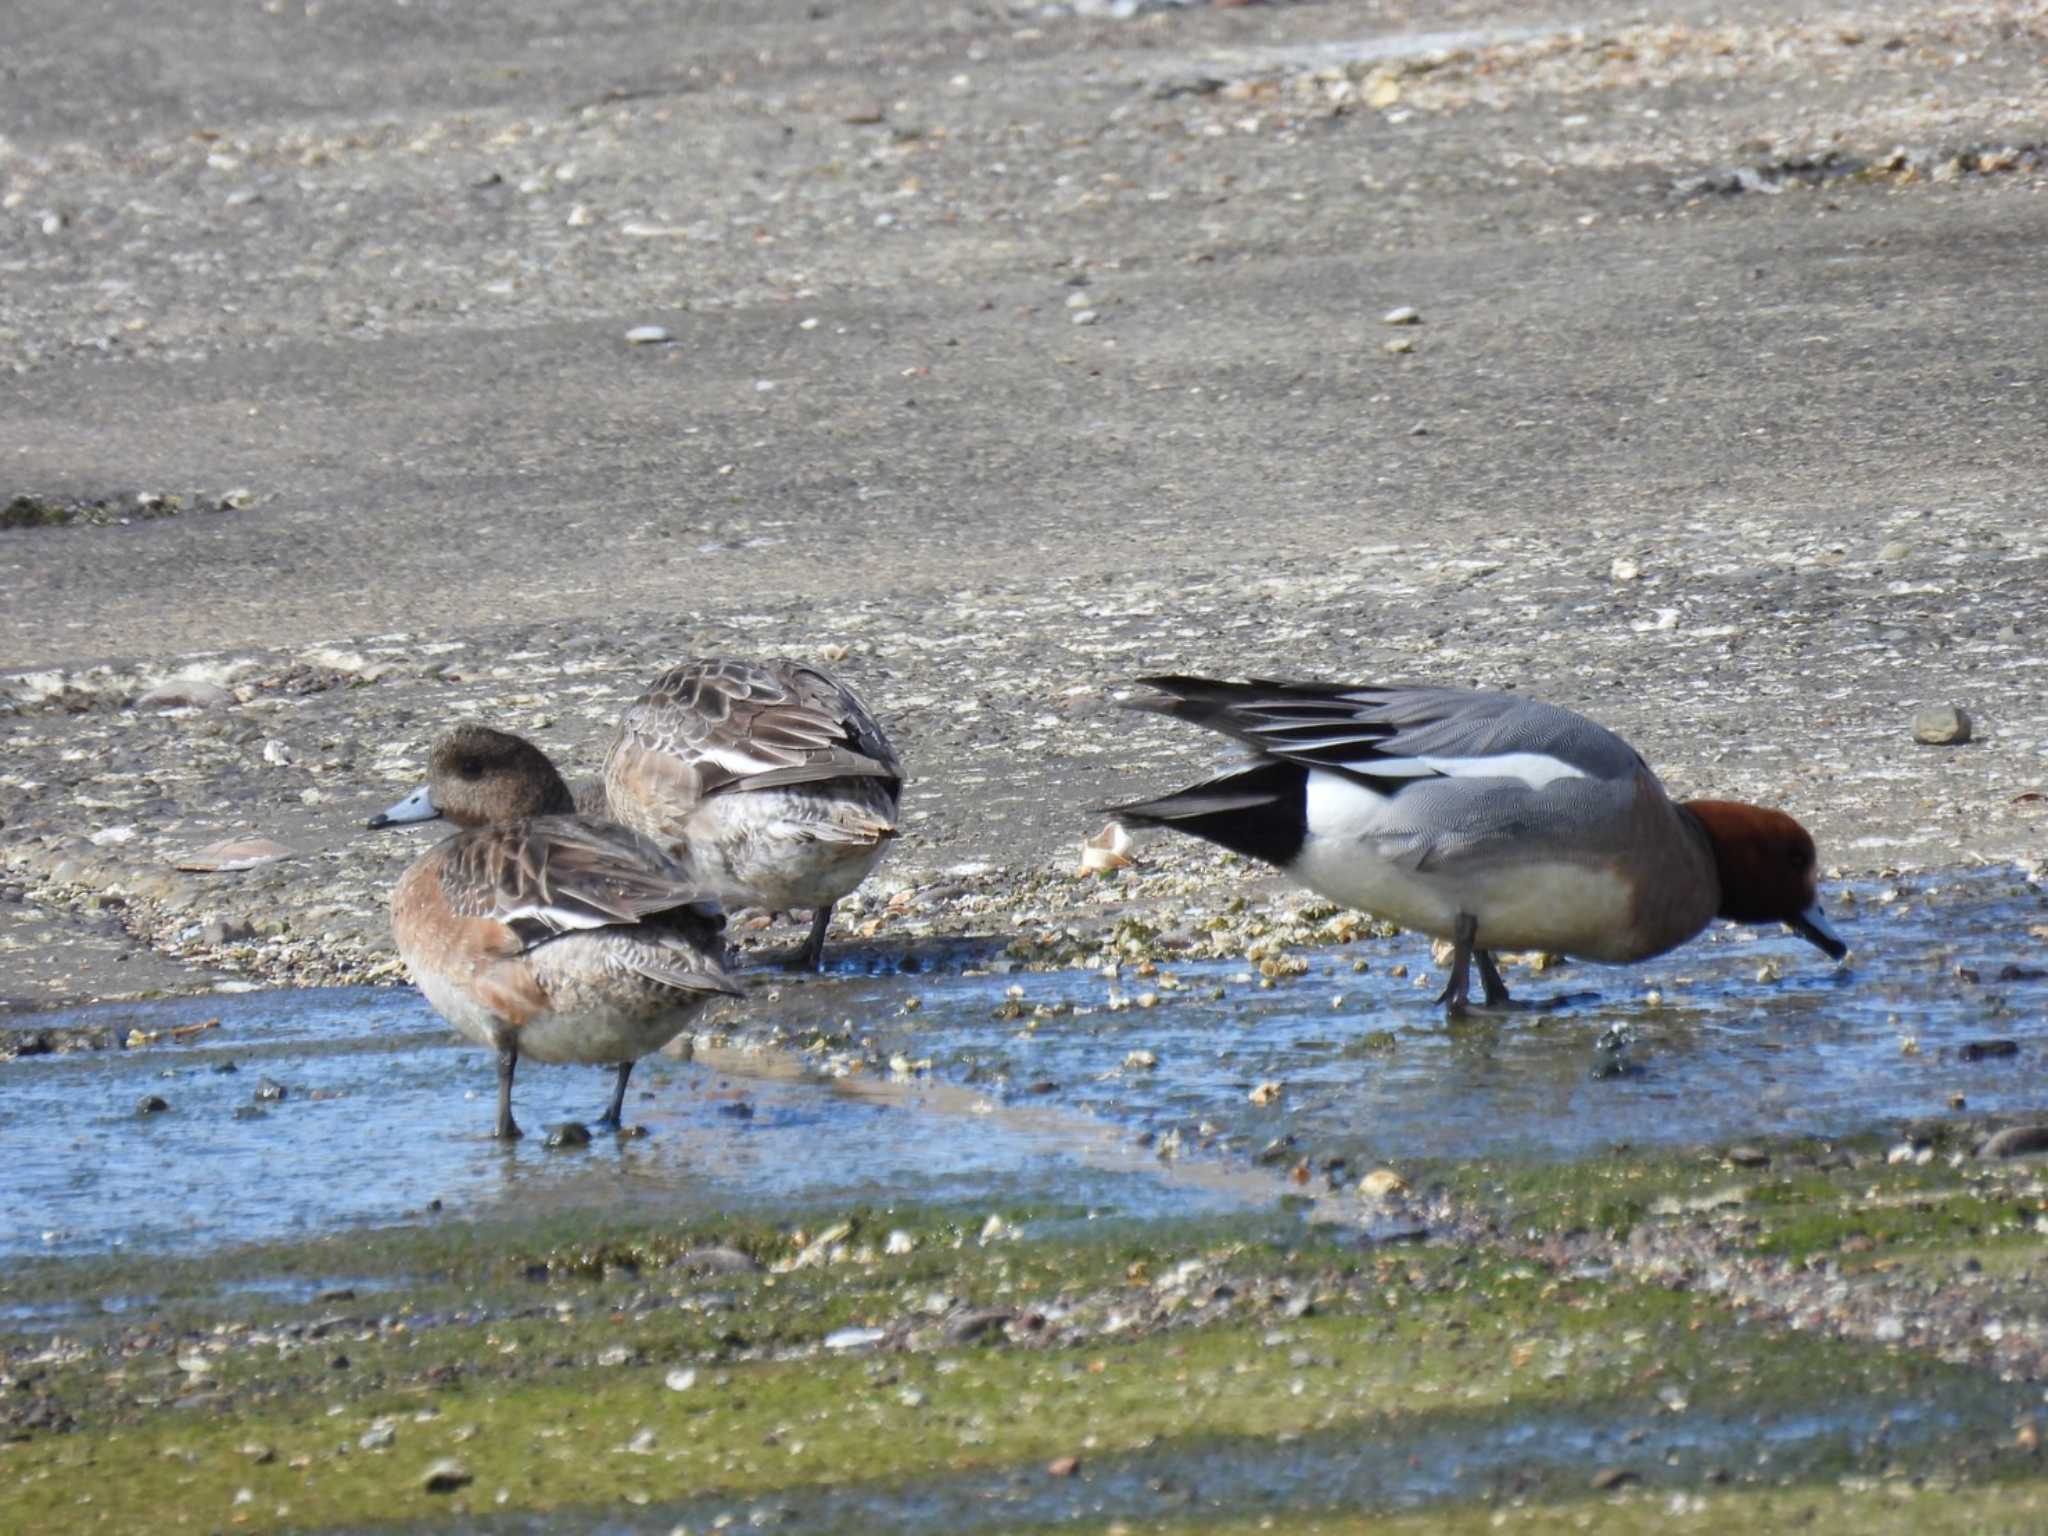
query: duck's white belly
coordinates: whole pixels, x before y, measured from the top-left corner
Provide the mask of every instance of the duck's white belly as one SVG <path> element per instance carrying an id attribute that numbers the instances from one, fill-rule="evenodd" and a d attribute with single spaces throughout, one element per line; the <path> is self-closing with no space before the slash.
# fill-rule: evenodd
<path id="1" fill-rule="evenodd" d="M 577 984 L 577 978 L 556 978 L 553 1005 L 514 1027 L 455 980 L 420 966 L 413 966 L 414 981 L 435 1011 L 468 1040 L 496 1052 L 508 1041 L 515 1042 L 522 1057 L 543 1062 L 609 1064 L 633 1060 L 659 1049 L 679 1034 L 709 994 L 689 994 L 645 983 L 606 987 Z"/>
<path id="2" fill-rule="evenodd" d="M 1312 774 L 1308 790 L 1309 832 L 1290 873 L 1319 894 L 1405 928 L 1452 940 L 1461 913 L 1477 919 L 1477 947 L 1508 950 L 1537 949 L 1597 960 L 1634 959 L 1630 938 L 1635 924 L 1635 893 L 1612 864 L 1503 846 L 1498 856 L 1428 857 L 1433 839 L 1400 824 L 1382 795 L 1334 775 Z"/>
<path id="3" fill-rule="evenodd" d="M 660 1048 L 682 1030 L 691 1010 L 676 1006 L 651 1015 L 632 1016 L 615 1009 L 597 1009 L 584 1012 L 552 1011 L 535 1017 L 518 1032 L 517 1041 L 522 1057 L 549 1063 L 613 1063 L 635 1060 Z"/>
<path id="4" fill-rule="evenodd" d="M 729 905 L 749 905 L 777 909 L 811 909 L 832 904 L 853 891 L 883 858 L 893 814 L 877 790 L 874 804 L 773 790 L 708 798 L 685 823 L 695 862 Z"/>
<path id="5" fill-rule="evenodd" d="M 1444 939 L 1454 938 L 1458 916 L 1469 913 L 1477 920 L 1476 946 L 1491 950 L 1540 950 L 1592 959 L 1619 959 L 1632 921 L 1632 893 L 1611 871 L 1571 861 L 1522 861 L 1494 871 L 1415 872 L 1361 844 L 1337 845 L 1312 837 L 1305 845 L 1294 873 L 1311 889 L 1328 898 L 1406 928 Z"/>

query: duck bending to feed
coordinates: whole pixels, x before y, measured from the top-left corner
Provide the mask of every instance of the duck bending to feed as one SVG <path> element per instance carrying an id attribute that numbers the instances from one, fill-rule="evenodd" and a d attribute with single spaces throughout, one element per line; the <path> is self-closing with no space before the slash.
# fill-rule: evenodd
<path id="1" fill-rule="evenodd" d="M 812 927 L 792 968 L 819 970 L 832 908 L 875 868 L 897 830 L 903 768 L 887 738 L 857 694 L 830 675 L 798 661 L 707 658 L 683 663 L 664 674 L 626 713 L 604 764 L 603 789 L 609 816 L 675 852 L 685 851 L 708 892 L 726 905 L 813 911 Z"/>
<path id="2" fill-rule="evenodd" d="M 679 1034 L 694 1012 L 715 996 L 741 993 L 721 967 L 723 919 L 685 864 L 630 828 L 576 813 L 570 791 L 544 753 L 518 736 L 469 724 L 444 735 L 431 749 L 427 784 L 369 821 L 371 829 L 446 818 L 460 829 L 413 860 L 392 892 L 392 919 L 397 945 L 417 985 L 435 1010 L 464 1036 L 497 1052 L 497 1138 L 520 1136 L 510 1108 L 513 1079 L 519 1059 L 616 1065 L 611 1103 L 599 1123 L 617 1128 L 632 1065 Z"/>
<path id="3" fill-rule="evenodd" d="M 1159 676 L 1139 680 L 1157 694 L 1130 704 L 1218 731 L 1252 748 L 1251 762 L 1180 792 L 1110 809 L 1125 824 L 1169 826 L 1273 865 L 1320 895 L 1454 944 L 1451 976 L 1438 1000 L 1463 1013 L 1475 961 L 1487 1008 L 1511 1005 L 1492 954 L 1499 950 L 1539 950 L 1617 964 L 1650 958 L 1693 938 L 1716 916 L 1740 923 L 1782 922 L 1837 961 L 1848 953 L 1817 901 L 1816 847 L 1806 830 L 1784 811 L 1714 799 L 1674 803 L 1641 757 L 1617 735 L 1573 712 L 1517 696 L 1440 687 L 1356 686 Z"/>

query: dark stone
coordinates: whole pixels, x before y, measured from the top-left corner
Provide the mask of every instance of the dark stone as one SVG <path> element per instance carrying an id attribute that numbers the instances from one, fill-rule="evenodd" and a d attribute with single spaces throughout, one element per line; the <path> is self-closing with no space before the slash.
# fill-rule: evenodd
<path id="1" fill-rule="evenodd" d="M 956 1342 L 967 1342 L 1003 1328 L 1016 1314 L 1011 1310 L 1002 1308 L 982 1308 L 961 1313 L 948 1321 L 945 1332 L 949 1340 Z"/>
<path id="2" fill-rule="evenodd" d="M 1978 1147 L 1977 1156 L 1986 1159 L 2010 1158 L 2048 1152 L 2048 1123 L 2010 1127 L 1991 1136 Z"/>
<path id="3" fill-rule="evenodd" d="M 550 1149 L 575 1149 L 588 1147 L 593 1139 L 588 1128 L 580 1122 L 570 1121 L 556 1125 L 550 1129 L 543 1145 Z"/>
<path id="4" fill-rule="evenodd" d="M 2019 1051 L 2018 1041 L 2008 1038 L 1993 1038 L 1966 1042 L 1958 1050 L 1958 1058 L 1965 1062 L 1974 1062 L 1983 1060 L 2016 1056 Z"/>
<path id="5" fill-rule="evenodd" d="M 255 1100 L 259 1102 L 282 1102 L 287 1096 L 287 1087 L 266 1076 L 260 1079 L 254 1094 Z"/>
<path id="6" fill-rule="evenodd" d="M 1601 1468 L 1593 1474 L 1590 1485 L 1594 1491 L 1606 1491 L 1637 1483 L 1641 1480 L 1638 1474 L 1626 1468 L 1608 1466 Z"/>
<path id="7" fill-rule="evenodd" d="M 751 1255 L 731 1247 L 716 1246 L 686 1250 L 676 1258 L 675 1266 L 694 1273 L 750 1273 L 760 1271 L 761 1265 Z"/>
<path id="8" fill-rule="evenodd" d="M 204 946 L 216 948 L 255 938 L 255 928 L 247 920 L 237 919 L 213 918 L 201 925 L 199 940 Z"/>
<path id="9" fill-rule="evenodd" d="M 139 1099 L 136 1106 L 137 1115 L 146 1116 L 167 1112 L 170 1107 L 167 1101 L 160 1096 L 153 1094 L 146 1094 Z"/>

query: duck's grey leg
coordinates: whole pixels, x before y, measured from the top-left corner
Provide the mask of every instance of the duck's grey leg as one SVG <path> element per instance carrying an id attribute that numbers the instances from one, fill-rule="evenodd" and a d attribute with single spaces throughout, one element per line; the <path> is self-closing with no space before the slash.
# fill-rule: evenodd
<path id="1" fill-rule="evenodd" d="M 629 1076 L 634 1064 L 631 1060 L 619 1063 L 613 1093 L 608 1107 L 597 1123 L 615 1130 L 620 1127 L 623 1102 Z"/>
<path id="2" fill-rule="evenodd" d="M 498 1102 L 497 1124 L 494 1134 L 497 1139 L 507 1141 L 519 1138 L 522 1133 L 513 1118 L 511 1108 L 511 1093 L 518 1057 L 517 1042 L 508 1042 L 500 1047 L 497 1058 Z"/>
<path id="3" fill-rule="evenodd" d="M 792 970 L 817 972 L 822 969 L 822 956 L 833 909 L 832 903 L 815 909 L 810 933 L 804 944 L 787 967 Z"/>
<path id="4" fill-rule="evenodd" d="M 1490 952 L 1480 948 L 1475 954 L 1483 989 L 1484 1005 L 1488 1008 L 1507 1008 L 1512 1006 L 1511 998 Z"/>
<path id="5" fill-rule="evenodd" d="M 1476 940 L 1477 920 L 1473 915 L 1460 913 L 1454 932 L 1454 953 L 1450 977 L 1436 1001 L 1447 1006 L 1447 1013 L 1453 1017 L 1463 1016 L 1468 1009 L 1471 963 Z M 1482 951 L 1482 965 L 1490 965 Z"/>

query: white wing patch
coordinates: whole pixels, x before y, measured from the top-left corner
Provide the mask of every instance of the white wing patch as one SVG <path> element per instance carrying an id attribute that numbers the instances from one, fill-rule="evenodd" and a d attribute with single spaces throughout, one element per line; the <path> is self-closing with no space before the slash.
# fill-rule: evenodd
<path id="1" fill-rule="evenodd" d="M 1390 798 L 1339 773 L 1315 770 L 1308 773 L 1305 795 L 1305 818 L 1309 831 L 1318 837 L 1345 840 L 1380 834 L 1384 826 Z"/>
<path id="2" fill-rule="evenodd" d="M 1520 752 L 1470 757 L 1420 756 L 1409 758 L 1366 758 L 1344 765 L 1358 772 L 1381 778 L 1422 777 L 1436 775 L 1458 778 L 1512 778 L 1537 791 L 1560 779 L 1589 777 L 1584 771 L 1547 754 Z"/>
<path id="3" fill-rule="evenodd" d="M 604 928 L 618 923 L 621 919 L 605 916 L 589 910 L 566 906 L 528 902 L 517 907 L 493 914 L 496 920 L 509 925 L 523 921 L 538 922 L 559 932 Z"/>

